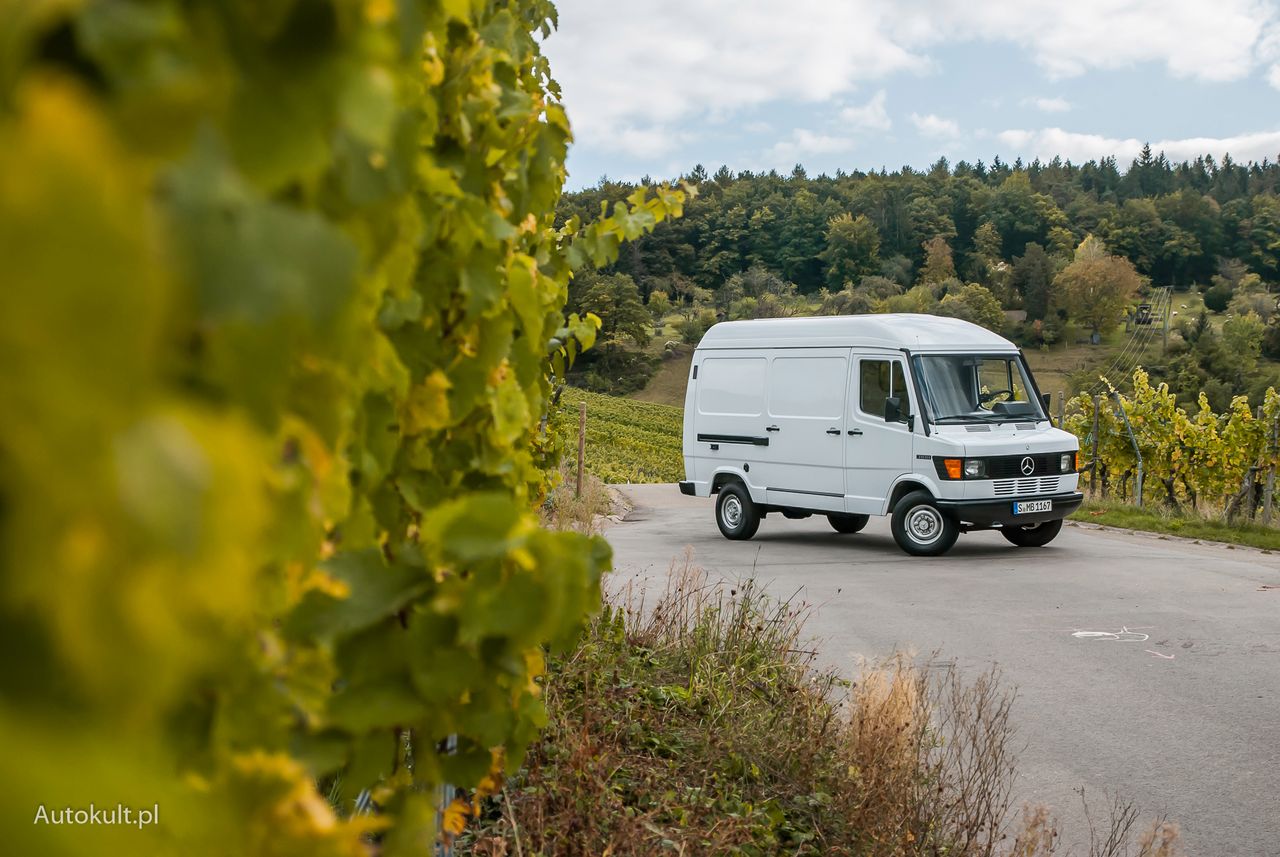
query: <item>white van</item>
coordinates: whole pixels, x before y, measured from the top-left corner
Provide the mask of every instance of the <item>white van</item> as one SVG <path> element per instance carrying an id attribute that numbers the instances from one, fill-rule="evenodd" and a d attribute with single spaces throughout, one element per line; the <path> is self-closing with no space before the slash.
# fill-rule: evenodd
<path id="1" fill-rule="evenodd" d="M 1018 347 L 977 325 L 956 319 L 909 313 L 724 322 L 710 328 L 695 351 L 684 411 L 683 446 L 686 480 L 679 485 L 684 494 L 716 498 L 715 520 L 726 539 L 751 539 L 765 515 L 775 512 L 794 519 L 822 513 L 839 533 L 857 533 L 872 515 L 892 515 L 892 533 L 903 550 L 916 556 L 946 553 L 961 532 L 997 528 L 1014 546 L 1044 546 L 1058 534 L 1064 518 L 1078 507 L 1078 440 L 1050 423 L 1047 406 Z"/>

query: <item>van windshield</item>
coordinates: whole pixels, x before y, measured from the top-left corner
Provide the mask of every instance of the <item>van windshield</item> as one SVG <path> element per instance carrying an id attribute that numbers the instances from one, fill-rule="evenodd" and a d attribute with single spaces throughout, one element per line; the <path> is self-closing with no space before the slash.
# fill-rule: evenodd
<path id="1" fill-rule="evenodd" d="M 1040 402 L 1036 399 L 1030 376 L 1020 355 L 919 355 L 914 358 L 914 367 L 931 421 L 938 423 L 960 423 L 1047 420 Z"/>

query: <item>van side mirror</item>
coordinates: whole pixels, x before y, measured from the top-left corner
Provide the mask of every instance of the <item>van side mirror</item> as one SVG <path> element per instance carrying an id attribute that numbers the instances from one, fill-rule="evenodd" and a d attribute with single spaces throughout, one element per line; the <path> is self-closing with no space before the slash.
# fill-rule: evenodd
<path id="1" fill-rule="evenodd" d="M 1051 393 L 1042 393 L 1040 397 L 1040 401 L 1043 407 L 1044 412 L 1046 416 L 1049 416 L 1051 412 Z"/>
<path id="2" fill-rule="evenodd" d="M 898 397 L 885 397 L 884 418 L 887 423 L 895 423 L 901 421 L 901 399 Z"/>

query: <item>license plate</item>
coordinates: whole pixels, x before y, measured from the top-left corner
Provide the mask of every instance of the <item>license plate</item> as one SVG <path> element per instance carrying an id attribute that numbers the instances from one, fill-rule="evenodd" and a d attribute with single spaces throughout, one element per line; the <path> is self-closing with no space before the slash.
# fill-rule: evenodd
<path id="1" fill-rule="evenodd" d="M 1052 511 L 1052 501 L 1048 500 L 1038 500 L 1036 501 L 1015 502 L 1013 505 L 1013 513 L 1017 515 Z"/>

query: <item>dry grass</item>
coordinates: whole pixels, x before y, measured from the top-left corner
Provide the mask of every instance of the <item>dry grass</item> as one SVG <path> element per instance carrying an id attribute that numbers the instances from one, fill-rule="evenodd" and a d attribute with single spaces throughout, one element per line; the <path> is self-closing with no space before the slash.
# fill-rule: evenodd
<path id="1" fill-rule="evenodd" d="M 614 593 L 576 651 L 552 665 L 545 691 L 550 724 L 501 798 L 492 802 L 480 828 L 458 844 L 457 852 L 492 856 L 707 854 L 909 855 L 963 857 L 1049 857 L 1059 852 L 1057 823 L 1045 808 L 1026 808 L 1019 824 L 1008 826 L 1016 754 L 1011 717 L 1014 698 L 993 670 L 968 681 L 950 666 L 921 668 L 905 655 L 864 667 L 853 684 L 813 668 L 813 654 L 802 642 L 806 605 L 768 597 L 753 580 L 737 585 L 711 581 L 688 555 L 671 572 L 667 589 L 653 603 L 629 588 Z M 1102 833 L 1092 833 L 1089 857 L 1126 857 L 1136 812 L 1117 801 Z M 1134 857 L 1181 857 L 1176 828 L 1160 822 L 1139 840 Z"/>
<path id="2" fill-rule="evenodd" d="M 601 517 L 611 514 L 614 504 L 614 497 L 605 483 L 587 471 L 583 475 L 582 493 L 578 495 L 576 491 L 576 476 L 570 464 L 561 468 L 561 482 L 551 491 L 540 511 L 542 526 L 556 530 L 569 530 L 591 534 L 599 532 Z"/>
<path id="3" fill-rule="evenodd" d="M 684 406 L 688 381 L 691 370 L 693 350 L 685 346 L 683 351 L 675 356 L 664 360 L 646 386 L 641 390 L 628 396 L 636 400 L 652 402 L 680 407 Z"/>

